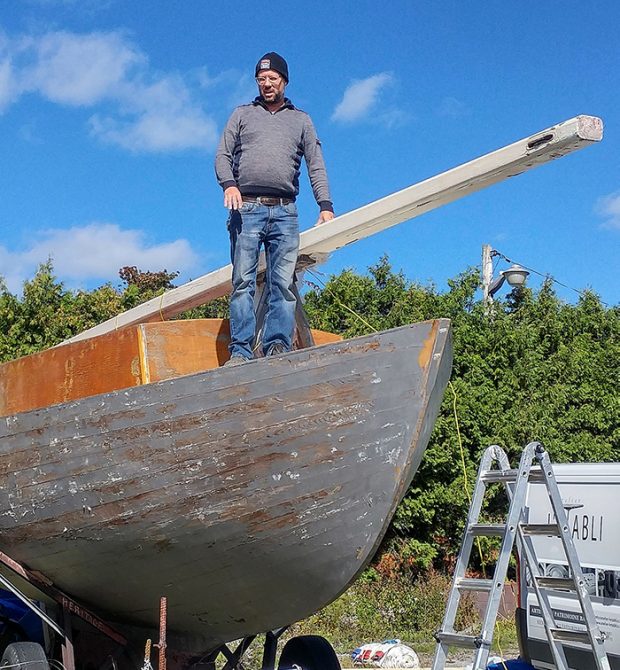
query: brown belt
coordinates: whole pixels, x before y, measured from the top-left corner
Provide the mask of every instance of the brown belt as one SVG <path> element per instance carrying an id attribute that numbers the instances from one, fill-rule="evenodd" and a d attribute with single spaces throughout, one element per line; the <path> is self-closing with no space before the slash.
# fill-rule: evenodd
<path id="1" fill-rule="evenodd" d="M 255 197 L 251 196 L 242 196 L 242 200 L 245 202 L 262 204 L 268 206 L 280 206 L 292 203 L 295 201 L 289 198 L 282 198 L 263 196 L 259 196 Z"/>

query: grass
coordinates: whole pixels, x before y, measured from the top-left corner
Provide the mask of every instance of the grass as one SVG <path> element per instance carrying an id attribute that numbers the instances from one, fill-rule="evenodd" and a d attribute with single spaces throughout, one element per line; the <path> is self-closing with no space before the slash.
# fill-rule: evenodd
<path id="1" fill-rule="evenodd" d="M 340 657 L 343 667 L 351 666 L 350 655 L 351 651 L 362 644 L 397 638 L 415 650 L 423 665 L 429 665 L 435 650 L 435 642 L 433 635 L 440 627 L 450 586 L 450 578 L 435 572 L 430 572 L 415 581 L 402 576 L 372 580 L 360 579 L 347 591 L 327 607 L 308 618 L 291 626 L 282 637 L 279 646 L 280 651 L 285 641 L 296 635 L 320 635 L 328 639 Z M 514 618 L 498 618 L 495 630 L 492 653 L 507 656 L 516 655 L 517 642 Z M 469 594 L 465 594 L 462 600 L 456 627 L 460 630 L 473 633 L 480 629 L 480 617 Z M 248 670 L 260 669 L 262 654 L 262 636 L 249 650 L 243 658 L 243 666 Z M 455 651 L 455 658 L 470 660 L 470 651 Z"/>

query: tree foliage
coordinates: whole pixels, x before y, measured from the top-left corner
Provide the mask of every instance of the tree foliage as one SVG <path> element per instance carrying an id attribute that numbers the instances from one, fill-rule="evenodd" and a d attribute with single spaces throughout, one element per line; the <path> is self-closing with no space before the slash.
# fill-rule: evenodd
<path id="1" fill-rule="evenodd" d="M 84 330 L 96 325 L 161 293 L 172 286 L 172 281 L 179 273 L 157 272 L 142 272 L 134 267 L 124 267 L 118 273 L 123 283 L 117 289 L 108 283 L 92 291 L 69 290 L 54 276 L 52 263 L 48 261 L 39 267 L 33 279 L 25 282 L 21 298 L 9 292 L 4 283 L 0 282 L 0 361 L 6 361 L 50 347 Z"/>
<path id="2" fill-rule="evenodd" d="M 536 293 L 526 289 L 514 291 L 489 314 L 476 297 L 480 279 L 477 270 L 470 269 L 449 282 L 447 292 L 408 281 L 402 273 L 394 272 L 384 257 L 363 276 L 348 270 L 330 278 L 323 287 L 312 283 L 304 302 L 312 326 L 351 337 L 430 318 L 447 317 L 452 320 L 454 348 L 453 372 L 427 452 L 409 490 L 398 509 L 386 545 L 402 564 L 418 570 L 453 559 L 468 507 L 467 489 L 473 487 L 477 465 L 483 450 L 490 444 L 500 444 L 515 462 L 523 446 L 531 440 L 541 440 L 555 461 L 620 461 L 620 307 L 605 308 L 594 293 L 585 293 L 574 306 L 560 301 L 549 281 Z M 44 349 L 173 287 L 177 272 L 143 272 L 132 266 L 120 269 L 121 286 L 104 285 L 92 291 L 69 291 L 54 276 L 51 262 L 42 265 L 32 280 L 25 283 L 22 297 L 13 296 L 0 282 L 0 362 Z M 226 315 L 228 305 L 226 297 L 181 316 L 194 318 Z M 492 500 L 487 513 L 492 516 L 495 504 Z"/>

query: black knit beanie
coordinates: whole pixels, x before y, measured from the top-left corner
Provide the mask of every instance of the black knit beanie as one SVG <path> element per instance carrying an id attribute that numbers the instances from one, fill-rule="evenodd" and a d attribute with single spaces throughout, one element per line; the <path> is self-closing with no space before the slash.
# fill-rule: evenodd
<path id="1" fill-rule="evenodd" d="M 259 72 L 263 70 L 271 70 L 279 72 L 288 84 L 289 78 L 287 61 L 275 52 L 269 52 L 262 56 L 256 65 L 255 76 L 258 76 Z"/>

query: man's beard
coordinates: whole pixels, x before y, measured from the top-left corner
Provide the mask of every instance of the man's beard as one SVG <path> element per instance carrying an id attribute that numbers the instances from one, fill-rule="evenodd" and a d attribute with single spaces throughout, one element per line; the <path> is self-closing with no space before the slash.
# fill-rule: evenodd
<path id="1" fill-rule="evenodd" d="M 263 94 L 263 99 L 271 103 L 278 103 L 283 102 L 284 96 L 283 92 L 276 91 L 271 101 L 268 101 L 266 97 Z"/>

